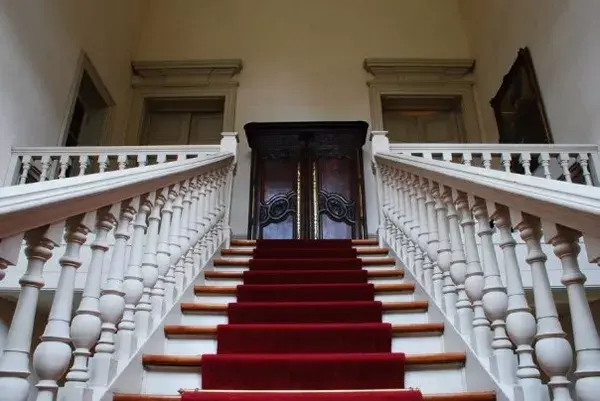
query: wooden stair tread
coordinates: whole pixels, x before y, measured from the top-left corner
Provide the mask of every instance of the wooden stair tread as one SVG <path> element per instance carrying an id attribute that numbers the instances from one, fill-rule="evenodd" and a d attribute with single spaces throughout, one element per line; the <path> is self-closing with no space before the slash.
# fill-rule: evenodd
<path id="1" fill-rule="evenodd" d="M 205 278 L 218 279 L 243 279 L 243 271 L 205 271 L 204 274 Z M 401 277 L 405 276 L 404 275 L 404 270 L 400 269 L 389 269 L 387 270 L 372 270 L 367 272 L 367 276 L 370 278 Z"/>
<path id="2" fill-rule="evenodd" d="M 256 244 L 256 240 L 238 239 L 233 239 L 229 242 L 231 246 L 255 246 Z M 377 239 L 353 239 L 352 242 L 353 245 L 378 245 L 379 243 Z"/>
<path id="3" fill-rule="evenodd" d="M 406 363 L 407 367 L 416 367 L 424 365 L 460 364 L 465 364 L 467 354 L 458 352 L 450 352 L 448 353 L 438 353 L 406 355 Z M 143 365 L 163 366 L 192 367 L 201 366 L 202 360 L 202 355 L 176 355 L 154 354 L 143 354 L 142 359 Z"/>
<path id="4" fill-rule="evenodd" d="M 394 293 L 401 292 L 413 292 L 415 287 L 414 283 L 400 283 L 398 284 L 374 284 L 376 294 L 377 293 L 385 293 L 390 292 Z M 200 293 L 223 294 L 230 295 L 236 293 L 236 286 L 224 286 L 202 285 L 197 285 L 194 287 L 194 291 L 196 294 Z"/>
<path id="5" fill-rule="evenodd" d="M 221 258 L 216 258 L 212 261 L 214 266 L 226 267 L 230 267 L 249 266 L 250 259 Z M 395 259 L 391 257 L 376 257 L 371 258 L 362 258 L 362 265 L 365 266 L 390 265 L 395 265 Z"/>
<path id="6" fill-rule="evenodd" d="M 385 311 L 427 311 L 428 307 L 428 301 L 405 301 L 403 302 L 382 302 L 382 309 Z M 227 312 L 228 306 L 227 304 L 220 304 L 202 303 L 193 302 L 189 303 L 181 303 L 180 305 L 182 313 L 205 312 Z"/>
<path id="7" fill-rule="evenodd" d="M 356 248 L 357 254 L 360 255 L 387 255 L 389 251 L 388 248 L 382 247 L 364 247 L 360 248 Z M 227 248 L 221 250 L 221 256 L 253 256 L 254 253 L 254 249 L 245 249 Z"/>
<path id="8" fill-rule="evenodd" d="M 165 325 L 164 330 L 166 336 L 214 336 L 217 332 L 217 326 L 180 325 Z M 393 335 L 397 336 L 417 333 L 422 334 L 427 333 L 442 334 L 444 330 L 444 323 L 413 323 L 411 324 L 406 324 L 392 325 L 392 331 Z"/>
<path id="9" fill-rule="evenodd" d="M 423 394 L 423 401 L 496 401 L 496 396 L 494 392 L 465 392 L 463 393 L 437 394 Z M 141 394 L 131 394 L 115 393 L 113 396 L 113 401 L 180 401 L 181 397 L 180 395 L 163 395 Z"/>

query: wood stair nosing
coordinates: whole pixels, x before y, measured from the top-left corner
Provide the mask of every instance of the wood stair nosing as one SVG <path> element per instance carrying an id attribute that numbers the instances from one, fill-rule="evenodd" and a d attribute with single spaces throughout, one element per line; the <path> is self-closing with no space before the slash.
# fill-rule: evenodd
<path id="1" fill-rule="evenodd" d="M 383 311 L 395 311 L 418 312 L 426 312 L 428 309 L 428 301 L 405 301 L 403 302 L 383 302 L 382 307 Z M 227 312 L 228 306 L 227 304 L 219 304 L 201 303 L 191 302 L 189 303 L 181 303 L 180 305 L 182 313 L 191 313 L 214 312 Z"/>
<path id="2" fill-rule="evenodd" d="M 232 267 L 249 266 L 250 259 L 243 259 L 221 258 L 216 258 L 212 261 L 214 266 L 225 267 Z M 395 259 L 391 257 L 376 257 L 371 258 L 362 258 L 362 266 L 382 266 L 395 265 L 396 263 Z"/>
<path id="3" fill-rule="evenodd" d="M 494 392 L 466 392 L 462 393 L 436 394 L 423 394 L 423 401 L 496 401 L 496 396 Z M 140 394 L 131 394 L 115 393 L 113 396 L 113 401 L 181 401 L 181 395 L 162 395 Z"/>
<path id="4" fill-rule="evenodd" d="M 456 352 L 447 352 L 449 353 L 407 354 L 405 358 L 406 367 L 418 367 L 426 365 L 443 365 L 464 364 L 466 360 L 466 353 Z M 202 355 L 176 355 L 154 354 L 144 354 L 142 357 L 142 362 L 144 366 L 184 367 L 201 367 L 202 361 Z"/>
<path id="5" fill-rule="evenodd" d="M 384 247 L 363 247 L 361 248 L 356 248 L 356 255 L 386 255 L 389 253 L 389 249 Z M 230 248 L 226 248 L 221 250 L 221 256 L 254 256 L 254 249 L 244 249 Z"/>
<path id="6" fill-rule="evenodd" d="M 400 324 L 392 325 L 392 336 L 398 336 L 416 334 L 442 334 L 444 331 L 444 323 L 413 323 L 411 324 Z M 217 326 L 182 325 L 165 325 L 164 330 L 166 337 L 177 336 L 215 336 L 217 333 Z"/>
<path id="7" fill-rule="evenodd" d="M 215 279 L 242 279 L 244 272 L 240 271 L 216 271 L 204 271 L 204 278 Z M 404 269 L 388 269 L 386 270 L 373 270 L 367 271 L 367 277 L 371 278 L 404 277 Z"/>
<path id="8" fill-rule="evenodd" d="M 412 283 L 400 283 L 398 284 L 374 284 L 375 293 L 388 293 L 409 292 L 413 292 L 416 286 Z M 224 286 L 202 285 L 195 285 L 194 290 L 195 294 L 207 293 L 212 294 L 235 295 L 238 287 L 232 286 Z"/>
<path id="9" fill-rule="evenodd" d="M 233 239 L 229 242 L 231 246 L 256 246 L 256 240 L 238 239 Z M 366 246 L 373 245 L 379 245 L 378 239 L 352 239 L 352 245 L 362 245 Z"/>

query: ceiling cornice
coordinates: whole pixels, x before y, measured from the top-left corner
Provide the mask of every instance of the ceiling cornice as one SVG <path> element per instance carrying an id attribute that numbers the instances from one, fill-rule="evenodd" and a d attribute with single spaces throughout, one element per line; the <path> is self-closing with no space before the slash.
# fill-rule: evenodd
<path id="1" fill-rule="evenodd" d="M 393 58 L 366 58 L 363 64 L 364 69 L 375 77 L 380 77 L 416 75 L 423 76 L 423 75 L 442 76 L 458 78 L 463 77 L 471 73 L 474 69 L 475 61 L 471 59 L 415 59 Z"/>

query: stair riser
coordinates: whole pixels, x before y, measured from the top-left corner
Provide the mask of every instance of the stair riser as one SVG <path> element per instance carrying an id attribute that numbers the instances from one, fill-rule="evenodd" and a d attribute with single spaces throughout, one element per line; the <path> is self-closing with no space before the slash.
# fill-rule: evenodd
<path id="1" fill-rule="evenodd" d="M 194 297 L 194 302 L 206 303 L 213 304 L 225 304 L 235 302 L 237 301 L 235 295 L 217 294 L 201 293 L 203 294 L 196 294 Z M 382 293 L 380 294 L 376 294 L 375 299 L 376 301 L 389 302 L 393 302 L 414 301 L 414 295 L 411 293 Z"/>
<path id="2" fill-rule="evenodd" d="M 193 337 L 173 337 L 166 340 L 165 354 L 182 355 L 213 354 L 217 352 L 217 340 L 213 337 L 204 337 L 197 336 Z M 410 354 L 438 353 L 443 351 L 442 336 L 428 333 L 422 334 L 417 333 L 412 337 L 394 337 L 392 340 L 392 352 L 400 352 L 410 350 Z"/>
<path id="3" fill-rule="evenodd" d="M 227 324 L 227 317 L 225 312 L 217 313 L 204 312 L 200 313 L 183 313 L 180 325 L 211 326 L 222 324 Z M 384 312 L 383 317 L 383 322 L 387 323 L 396 324 L 427 323 L 428 319 L 426 312 L 418 312 L 395 311 L 391 312 Z"/>
<path id="4" fill-rule="evenodd" d="M 420 388 L 423 393 L 430 394 L 456 392 L 466 391 L 463 368 L 458 366 L 443 366 L 438 368 L 409 370 L 406 374 L 406 387 L 413 387 Z M 143 386 L 143 393 L 149 394 L 166 395 L 177 394 L 177 390 L 181 388 L 202 388 L 200 368 L 185 368 L 177 368 L 172 370 L 164 369 L 153 369 L 146 371 Z"/>
<path id="5" fill-rule="evenodd" d="M 239 272 L 248 270 L 248 266 L 214 266 L 208 270 L 228 272 Z M 383 265 L 364 266 L 363 268 L 369 271 L 389 270 L 397 267 L 392 264 L 381 264 Z"/>
<path id="6" fill-rule="evenodd" d="M 238 285 L 243 284 L 243 279 L 219 278 L 207 278 L 203 281 L 205 285 L 213 286 L 234 286 Z M 368 282 L 375 284 L 399 284 L 404 283 L 403 279 L 399 277 L 382 277 L 384 278 L 377 277 L 369 278 Z"/>

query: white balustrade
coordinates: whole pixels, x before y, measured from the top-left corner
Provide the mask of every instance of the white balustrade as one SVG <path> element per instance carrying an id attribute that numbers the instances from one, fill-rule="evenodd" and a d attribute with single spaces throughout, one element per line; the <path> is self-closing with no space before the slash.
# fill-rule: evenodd
<path id="1" fill-rule="evenodd" d="M 373 162 L 379 197 L 380 235 L 395 252 L 433 300 L 441 301 L 440 308 L 475 351 L 483 368 L 495 377 L 509 398 L 520 401 L 589 401 L 597 399 L 600 392 L 600 340 L 584 284 L 586 279 L 578 258 L 581 246 L 585 246 L 590 263 L 600 263 L 600 243 L 596 230 L 600 225 L 600 189 L 591 187 L 598 184 L 598 147 L 579 145 L 446 145 L 388 144 L 384 131 L 373 132 Z M 562 279 L 568 299 L 574 344 L 569 344 L 560 322 L 551 287 L 542 238 L 553 247 L 553 253 L 562 267 Z M 529 305 L 524 289 L 522 266 L 525 262 L 531 269 L 533 304 Z M 440 269 L 443 278 L 442 297 L 436 275 L 436 268 Z M 523 255 L 515 249 L 519 240 L 523 242 L 528 251 Z M 549 377 L 547 385 L 541 381 L 541 370 Z M 428 264 L 433 264 L 433 278 Z M 579 178 L 573 174 L 579 169 Z M 570 372 L 574 360 L 575 370 Z"/>
<path id="2" fill-rule="evenodd" d="M 228 217 L 235 160 L 236 136 L 227 132 L 220 147 L 201 147 L 178 153 L 176 162 L 169 163 L 165 153 L 157 155 L 153 148 L 136 148 L 146 152 L 138 157 L 139 168 L 131 168 L 128 150 L 107 148 L 102 153 L 94 153 L 88 148 L 72 148 L 64 155 L 60 147 L 53 150 L 58 153 L 22 154 L 18 160 L 27 164 L 22 166 L 20 180 L 25 184 L 34 166 L 40 165 L 39 183 L 7 187 L 0 190 L 0 215 L 4 221 L 0 228 L 0 274 L 11 274 L 11 266 L 17 264 L 21 246 L 24 239 L 27 269 L 20 281 L 21 291 L 0 363 L 0 400 L 26 400 L 32 396 L 30 364 L 36 372 L 37 401 L 88 400 L 105 392 L 110 381 L 129 364 L 131 356 L 138 350 L 164 317 L 168 307 L 174 304 L 220 246 L 230 238 Z M 30 358 L 34 323 L 38 306 L 38 293 L 44 285 L 42 269 L 61 243 L 60 274 L 48 320 L 40 343 Z M 84 291 L 76 312 L 72 311 L 77 269 L 86 263 Z M 81 251 L 91 231 L 90 257 L 83 257 Z M 151 153 L 159 164 L 153 165 Z M 87 171 L 99 173 L 86 176 Z"/>
<path id="3" fill-rule="evenodd" d="M 90 174 L 131 168 L 193 158 L 201 159 L 219 153 L 223 147 L 219 145 L 190 145 L 186 146 L 122 146 L 108 147 L 104 146 L 52 147 L 16 147 L 12 149 L 9 169 L 4 179 L 4 186 L 21 185 L 30 182 L 36 182 Z M 235 143 L 226 150 L 235 153 Z M 231 138 L 235 141 L 235 137 L 224 133 L 224 138 Z"/>
<path id="4" fill-rule="evenodd" d="M 559 180 L 593 186 L 600 186 L 600 147 L 596 145 L 570 145 L 554 144 L 550 145 L 536 144 L 485 144 L 467 143 L 463 144 L 435 143 L 395 143 L 389 145 L 389 153 L 409 155 L 479 167 L 527 175 L 533 175 L 553 180 Z"/>

